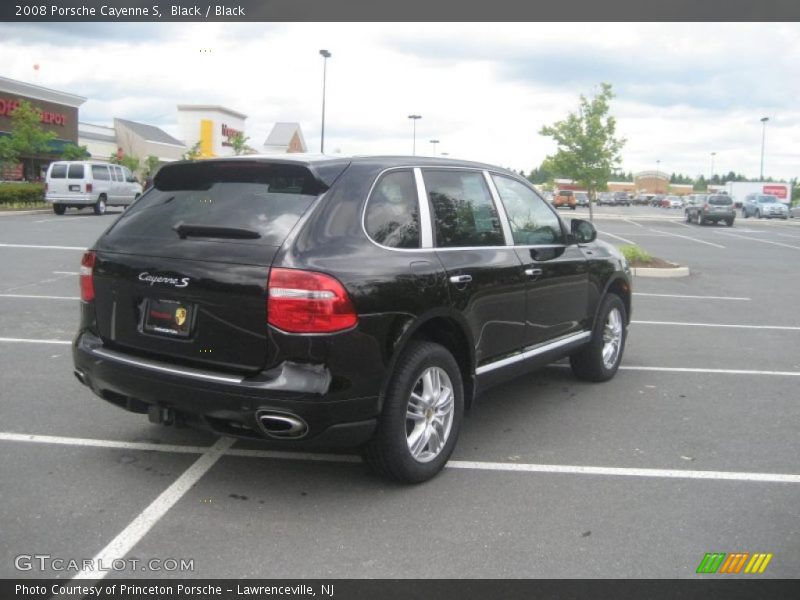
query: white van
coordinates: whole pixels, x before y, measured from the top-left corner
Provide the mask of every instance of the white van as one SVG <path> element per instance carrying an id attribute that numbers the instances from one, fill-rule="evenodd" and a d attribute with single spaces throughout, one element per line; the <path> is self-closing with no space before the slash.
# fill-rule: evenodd
<path id="1" fill-rule="evenodd" d="M 50 164 L 46 177 L 46 201 L 52 204 L 55 214 L 62 215 L 68 207 L 81 208 L 91 206 L 98 215 L 104 214 L 107 206 L 128 206 L 142 194 L 142 188 L 128 168 L 123 166 L 99 162 L 83 161 L 59 161 Z"/>

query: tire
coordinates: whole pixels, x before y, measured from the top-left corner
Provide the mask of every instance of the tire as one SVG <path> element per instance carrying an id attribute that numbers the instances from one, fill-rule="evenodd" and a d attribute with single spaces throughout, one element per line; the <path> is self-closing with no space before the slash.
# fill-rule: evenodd
<path id="1" fill-rule="evenodd" d="M 734 218 L 731 218 L 726 220 L 726 223 L 728 227 L 732 227 L 734 223 Z"/>
<path id="2" fill-rule="evenodd" d="M 763 218 L 761 212 L 760 214 L 760 210 L 757 210 L 755 214 L 755 217 L 759 219 Z"/>
<path id="3" fill-rule="evenodd" d="M 105 214 L 106 210 L 106 200 L 105 196 L 101 195 L 98 199 L 93 208 L 95 215 L 101 215 Z"/>
<path id="4" fill-rule="evenodd" d="M 706 222 L 705 220 L 699 212 L 696 219 L 698 225 L 703 226 L 707 223 Z"/>
<path id="5" fill-rule="evenodd" d="M 53 212 L 57 215 L 61 215 L 65 214 L 66 206 L 62 204 L 53 204 Z"/>
<path id="6" fill-rule="evenodd" d="M 687 210 L 685 213 L 685 222 L 688 223 L 686 224 L 691 223 L 691 217 L 689 212 Z"/>
<path id="7" fill-rule="evenodd" d="M 391 377 L 375 433 L 362 449 L 362 456 L 369 467 L 378 474 L 401 483 L 419 483 L 431 479 L 443 468 L 453 451 L 459 434 L 464 407 L 464 395 L 461 371 L 451 353 L 441 345 L 424 341 L 412 341 L 398 360 Z M 426 395 L 425 387 L 438 388 L 440 395 L 449 387 L 451 394 L 449 424 L 445 415 L 435 419 L 436 413 L 431 407 L 425 407 L 422 397 Z M 419 427 L 423 427 L 420 437 L 427 434 L 428 440 L 413 454 L 410 438 Z M 435 439 L 427 432 L 437 432 L 439 439 L 444 436 L 444 444 L 435 449 Z M 431 374 L 438 374 L 439 385 Z M 429 375 L 426 384 L 423 375 Z M 420 399 L 415 401 L 412 394 Z M 414 413 L 417 418 L 409 418 Z"/>
<path id="8" fill-rule="evenodd" d="M 747 219 L 749 216 L 746 210 L 744 209 L 742 209 L 742 214 L 743 218 Z"/>
<path id="9" fill-rule="evenodd" d="M 620 297 L 611 293 L 605 296 L 600 308 L 590 342 L 580 350 L 570 356 L 570 363 L 573 373 L 580 379 L 596 382 L 604 382 L 613 378 L 618 369 L 622 357 L 627 336 L 627 317 L 624 304 Z M 612 350 L 613 360 L 604 360 L 604 349 L 606 345 L 606 334 L 612 335 L 612 330 L 616 340 L 616 350 Z M 616 317 L 611 325 L 611 314 L 616 312 Z"/>
<path id="10" fill-rule="evenodd" d="M 570 206 L 571 211 L 572 210 L 576 210 L 576 206 L 575 205 L 571 205 L 573 206 Z"/>

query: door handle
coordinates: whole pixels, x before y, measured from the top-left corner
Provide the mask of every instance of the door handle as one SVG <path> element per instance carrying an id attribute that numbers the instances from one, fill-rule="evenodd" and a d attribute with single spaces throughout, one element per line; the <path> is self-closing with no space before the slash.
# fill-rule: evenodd
<path id="1" fill-rule="evenodd" d="M 468 283 L 472 281 L 472 276 L 467 274 L 460 275 L 454 275 L 449 278 L 450 282 L 457 284 L 464 284 Z"/>
<path id="2" fill-rule="evenodd" d="M 529 268 L 524 271 L 526 276 L 534 278 L 538 278 L 539 277 L 543 274 L 543 270 L 539 268 Z"/>

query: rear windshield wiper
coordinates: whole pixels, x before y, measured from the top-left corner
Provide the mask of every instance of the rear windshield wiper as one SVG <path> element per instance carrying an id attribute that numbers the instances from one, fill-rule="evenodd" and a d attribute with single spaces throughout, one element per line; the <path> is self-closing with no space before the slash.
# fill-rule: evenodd
<path id="1" fill-rule="evenodd" d="M 237 239 L 253 239 L 260 238 L 261 234 L 257 231 L 251 229 L 234 227 L 226 227 L 196 224 L 188 224 L 181 221 L 175 224 L 172 228 L 179 236 L 182 240 L 188 237 L 207 237 Z"/>

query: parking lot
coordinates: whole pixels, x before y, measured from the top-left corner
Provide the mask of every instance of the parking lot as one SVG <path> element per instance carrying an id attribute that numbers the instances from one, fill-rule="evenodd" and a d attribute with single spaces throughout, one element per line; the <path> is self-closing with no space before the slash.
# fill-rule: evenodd
<path id="1" fill-rule="evenodd" d="M 74 577 L 74 571 L 16 571 L 15 556 L 36 553 L 65 558 L 194 559 L 192 572 L 154 571 L 129 566 L 110 577 L 217 577 L 362 578 L 693 577 L 706 552 L 766 552 L 774 555 L 763 577 L 795 577 L 800 571 L 800 405 L 796 386 L 800 381 L 800 219 L 769 222 L 737 218 L 735 227 L 684 225 L 681 211 L 643 207 L 603 207 L 594 216 L 600 239 L 616 244 L 637 243 L 655 256 L 691 267 L 690 277 L 670 279 L 635 278 L 633 318 L 622 368 L 614 380 L 604 384 L 581 383 L 560 363 L 487 392 L 468 413 L 453 460 L 438 478 L 420 486 L 398 486 L 373 477 L 355 456 L 285 454 L 187 429 L 152 426 L 145 416 L 127 413 L 95 397 L 73 377 L 70 341 L 78 326 L 78 267 L 81 254 L 117 216 L 116 210 L 102 217 L 69 211 L 63 218 L 47 213 L 0 216 L 0 355 L 3 367 L 0 405 L 2 577 Z M 582 209 L 562 213 L 566 217 L 585 215 Z"/>

